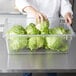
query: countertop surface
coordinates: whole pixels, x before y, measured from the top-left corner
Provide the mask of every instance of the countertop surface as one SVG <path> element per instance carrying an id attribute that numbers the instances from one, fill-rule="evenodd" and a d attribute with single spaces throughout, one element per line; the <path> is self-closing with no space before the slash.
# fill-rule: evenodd
<path id="1" fill-rule="evenodd" d="M 0 33 L 0 72 L 76 72 L 76 38 L 74 37 L 72 41 L 70 49 L 68 54 L 44 54 L 38 55 L 40 54 L 34 55 L 9 55 L 7 54 L 7 50 L 6 46 L 5 39 L 2 38 L 2 33 Z"/>

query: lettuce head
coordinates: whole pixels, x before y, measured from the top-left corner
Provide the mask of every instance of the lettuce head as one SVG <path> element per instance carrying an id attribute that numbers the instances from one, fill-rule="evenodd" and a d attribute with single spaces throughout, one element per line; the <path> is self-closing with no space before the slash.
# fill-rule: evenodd
<path id="1" fill-rule="evenodd" d="M 50 29 L 49 30 L 49 34 L 62 34 L 60 35 L 65 34 L 69 34 L 70 33 L 69 29 L 65 29 L 65 28 L 61 26 L 57 26 L 57 27 Z"/>
<path id="2" fill-rule="evenodd" d="M 21 35 L 25 35 L 26 33 L 25 29 L 20 25 L 15 25 L 9 29 L 6 34 L 7 34 L 8 44 L 9 45 L 9 49 L 12 50 L 19 51 L 17 50 L 22 49 L 26 47 L 27 45 L 27 37 Z M 20 36 L 19 37 L 19 35 L 20 35 Z"/>
<path id="3" fill-rule="evenodd" d="M 29 34 L 39 34 L 41 32 L 35 27 L 37 26 L 33 23 L 31 23 L 28 25 L 27 26 L 25 29 L 28 35 Z"/>
<path id="4" fill-rule="evenodd" d="M 52 50 L 59 51 L 59 49 L 62 53 L 62 51 L 66 51 L 68 49 L 68 45 L 66 44 L 66 40 L 61 37 L 53 36 L 49 37 L 46 37 L 46 39 L 47 47 Z"/>
<path id="5" fill-rule="evenodd" d="M 28 47 L 32 50 L 40 48 L 44 46 L 44 38 L 39 36 L 37 37 L 32 37 L 30 38 L 28 43 Z"/>
<path id="6" fill-rule="evenodd" d="M 42 21 L 44 22 L 39 23 L 36 25 L 37 29 L 39 29 L 41 32 L 41 34 L 48 34 L 49 32 L 49 21 L 47 20 Z"/>

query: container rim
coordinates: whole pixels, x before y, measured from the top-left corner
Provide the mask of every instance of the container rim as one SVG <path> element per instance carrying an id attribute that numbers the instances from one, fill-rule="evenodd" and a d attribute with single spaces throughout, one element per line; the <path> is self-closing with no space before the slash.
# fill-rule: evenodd
<path id="1" fill-rule="evenodd" d="M 49 34 L 51 35 L 47 34 L 42 34 L 44 35 L 40 34 L 34 35 L 36 34 L 30 35 L 26 34 L 20 35 L 13 34 L 13 35 L 8 34 L 10 35 L 7 34 L 2 36 L 5 37 L 9 37 L 7 36 L 12 37 L 17 37 L 15 36 L 20 37 L 25 37 L 23 36 L 28 37 L 39 37 L 37 36 L 45 37 L 58 36 L 67 36 L 65 37 L 70 36 L 75 36 L 72 34 L 61 34 L 63 35 L 59 34 Z"/>

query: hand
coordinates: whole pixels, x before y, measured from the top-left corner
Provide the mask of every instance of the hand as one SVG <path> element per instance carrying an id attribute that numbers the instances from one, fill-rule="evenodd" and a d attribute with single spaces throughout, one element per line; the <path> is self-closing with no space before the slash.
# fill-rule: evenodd
<path id="1" fill-rule="evenodd" d="M 47 19 L 47 17 L 40 12 L 33 8 L 32 9 L 32 13 L 36 19 L 36 23 L 40 23 Z"/>
<path id="2" fill-rule="evenodd" d="M 64 18 L 66 23 L 70 25 L 72 24 L 72 18 L 73 18 L 71 14 L 71 13 L 68 12 L 68 14 L 67 12 Z"/>
<path id="3" fill-rule="evenodd" d="M 31 6 L 28 6 L 24 8 L 23 11 L 26 11 L 28 14 L 28 12 L 32 13 L 32 14 L 36 19 L 37 24 L 38 23 L 43 22 L 43 20 L 47 19 L 47 17 L 37 10 Z"/>
<path id="4" fill-rule="evenodd" d="M 47 17 L 41 13 L 37 11 L 36 13 L 35 11 L 36 23 L 40 23 L 47 19 Z"/>

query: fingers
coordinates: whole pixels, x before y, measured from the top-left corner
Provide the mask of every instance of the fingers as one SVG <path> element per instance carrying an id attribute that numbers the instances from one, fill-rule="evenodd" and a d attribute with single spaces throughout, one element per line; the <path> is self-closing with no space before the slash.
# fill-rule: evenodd
<path id="1" fill-rule="evenodd" d="M 72 17 L 70 13 L 67 13 L 65 16 L 65 22 L 70 25 L 72 24 Z"/>
<path id="2" fill-rule="evenodd" d="M 36 20 L 37 24 L 41 22 L 40 17 L 38 16 L 36 16 Z"/>
<path id="3" fill-rule="evenodd" d="M 45 17 L 41 14 L 39 14 L 39 18 L 38 16 L 40 22 L 43 22 L 44 18 Z"/>
<path id="4" fill-rule="evenodd" d="M 47 17 L 40 13 L 37 13 L 36 16 L 36 22 L 39 23 L 43 22 L 46 18 L 47 20 Z"/>
<path id="5" fill-rule="evenodd" d="M 65 22 L 70 25 L 72 24 L 72 18 L 71 17 L 67 17 L 66 19 L 65 17 Z"/>
<path id="6" fill-rule="evenodd" d="M 44 20 L 42 15 L 40 14 L 39 13 L 36 17 L 37 23 L 40 23 L 44 21 L 42 20 Z"/>
<path id="7" fill-rule="evenodd" d="M 67 17 L 69 18 L 66 20 L 68 20 L 68 24 L 72 25 L 70 24 L 72 24 L 72 20 L 71 17 Z"/>

